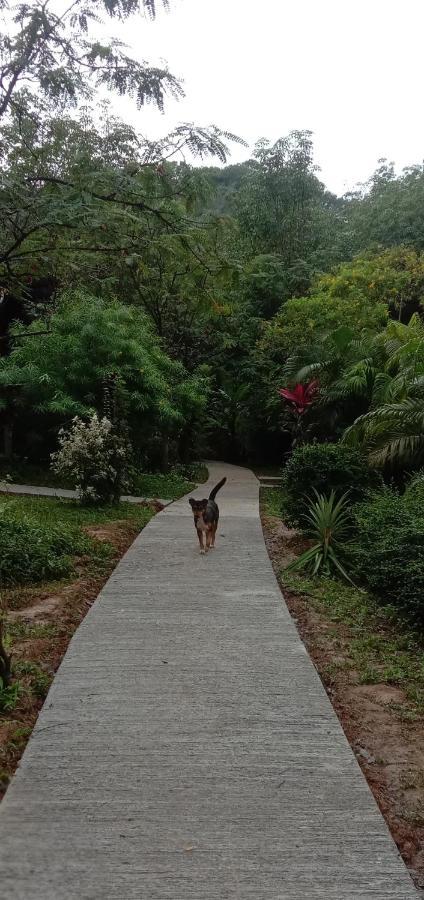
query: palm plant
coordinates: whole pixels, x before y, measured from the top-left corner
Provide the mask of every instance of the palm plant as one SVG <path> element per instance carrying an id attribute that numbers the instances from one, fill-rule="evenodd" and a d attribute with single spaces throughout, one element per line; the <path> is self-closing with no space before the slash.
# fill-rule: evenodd
<path id="1" fill-rule="evenodd" d="M 309 526 L 307 530 L 311 537 L 316 539 L 314 545 L 307 550 L 286 568 L 286 572 L 297 569 L 307 569 L 313 577 L 319 574 L 330 575 L 334 572 L 341 574 L 345 579 L 352 583 L 337 555 L 341 546 L 341 540 L 348 532 L 350 525 L 350 519 L 348 509 L 347 492 L 337 499 L 334 489 L 327 498 L 327 495 L 319 494 L 314 488 L 315 500 L 309 500 L 309 506 L 305 519 Z"/>
<path id="2" fill-rule="evenodd" d="M 365 450 L 371 464 L 382 467 L 387 465 L 398 467 L 413 465 L 418 467 L 424 460 L 424 325 L 418 316 L 413 316 L 408 325 L 392 321 L 383 334 L 376 337 L 376 342 L 384 352 L 385 358 L 384 369 L 375 377 L 370 410 L 356 419 L 352 426 L 345 431 L 344 439 L 347 443 L 359 445 Z"/>
<path id="3" fill-rule="evenodd" d="M 368 335 L 357 336 L 350 328 L 342 326 L 328 334 L 316 345 L 289 359 L 286 364 L 284 371 L 287 378 L 301 383 L 308 382 L 311 378 L 319 380 L 320 388 L 319 400 L 317 406 L 320 418 L 330 432 L 342 429 L 355 420 L 358 415 L 368 409 L 371 399 L 375 379 L 381 365 L 378 358 L 381 354 L 380 348 L 376 348 L 372 338 Z"/>
<path id="4" fill-rule="evenodd" d="M 350 329 L 343 326 L 325 337 L 320 344 L 299 355 L 288 360 L 285 369 L 285 376 L 301 384 L 317 377 L 320 383 L 320 405 L 322 414 L 331 412 L 334 420 L 349 426 L 344 433 L 343 440 L 362 449 L 373 466 L 382 467 L 389 465 L 393 467 L 418 466 L 424 462 L 424 324 L 416 313 L 407 324 L 393 321 L 377 336 L 362 335 L 357 338 Z"/>

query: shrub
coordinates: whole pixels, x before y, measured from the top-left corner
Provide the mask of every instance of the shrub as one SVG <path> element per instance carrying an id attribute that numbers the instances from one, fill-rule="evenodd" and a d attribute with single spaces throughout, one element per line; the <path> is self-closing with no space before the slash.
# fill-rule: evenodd
<path id="1" fill-rule="evenodd" d="M 355 578 L 359 580 L 385 604 L 390 604 L 401 608 L 414 618 L 424 620 L 424 506 L 417 501 L 414 491 L 408 491 L 402 496 L 389 488 L 356 505 L 352 511 L 356 534 L 354 542 L 346 547 L 350 570 Z"/>
<path id="2" fill-rule="evenodd" d="M 22 688 L 19 682 L 15 682 L 9 685 L 5 684 L 0 676 L 0 713 L 5 713 L 12 712 L 17 705 L 20 696 L 22 692 Z"/>
<path id="3" fill-rule="evenodd" d="M 342 575 L 346 580 L 350 580 L 339 558 L 340 542 L 349 530 L 351 523 L 346 495 L 337 500 L 333 490 L 328 497 L 319 494 L 314 490 L 315 500 L 309 502 L 308 512 L 305 517 L 309 536 L 315 540 L 314 545 L 308 549 L 299 557 L 287 567 L 286 571 L 298 569 L 307 569 L 313 577 L 319 574 L 331 576 L 331 574 Z"/>
<path id="4" fill-rule="evenodd" d="M 357 450 L 338 443 L 327 443 L 325 444 L 306 444 L 295 449 L 283 472 L 282 485 L 287 497 L 286 507 L 290 520 L 298 523 L 302 520 L 305 508 L 305 495 L 310 496 L 314 490 L 321 494 L 328 494 L 333 490 L 339 495 L 349 492 L 349 499 L 354 502 L 363 498 L 367 490 L 378 483 L 378 477 L 368 466 L 364 459 Z"/>
<path id="5" fill-rule="evenodd" d="M 36 582 L 47 578 L 54 579 L 68 575 L 72 569 L 71 556 L 86 551 L 90 540 L 78 529 L 54 527 L 23 519 L 19 521 L 13 519 L 13 509 L 10 514 L 3 512 L 0 524 L 0 585 L 9 585 Z"/>
<path id="6" fill-rule="evenodd" d="M 122 493 L 128 485 L 127 478 L 130 454 L 130 448 L 124 437 L 118 434 L 109 419 L 105 418 L 100 419 L 95 412 L 87 423 L 77 417 L 74 418 L 71 429 L 67 432 L 62 429 L 59 434 L 59 449 L 52 457 L 52 465 L 55 472 L 66 477 L 73 478 L 80 500 L 85 504 L 118 503 Z"/>
<path id="7" fill-rule="evenodd" d="M 411 509 L 416 506 L 418 511 L 419 508 L 424 509 L 424 470 L 420 470 L 412 476 L 406 488 L 405 494 L 408 506 Z"/>

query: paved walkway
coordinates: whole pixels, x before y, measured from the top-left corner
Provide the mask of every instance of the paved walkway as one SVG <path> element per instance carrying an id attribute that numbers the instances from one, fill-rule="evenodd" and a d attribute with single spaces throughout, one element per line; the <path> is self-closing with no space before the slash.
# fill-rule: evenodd
<path id="1" fill-rule="evenodd" d="M 78 495 L 76 490 L 51 487 L 16 484 L 9 484 L 0 480 L 0 493 L 48 497 L 57 497 L 67 499 L 76 499 Z M 156 500 L 163 506 L 168 506 L 173 501 L 169 499 L 148 498 L 130 495 L 122 495 L 121 501 L 137 504 L 143 502 L 153 502 Z"/>
<path id="2" fill-rule="evenodd" d="M 417 895 L 281 597 L 264 545 L 258 514 L 258 482 L 250 472 L 235 467 L 211 466 L 213 484 L 225 473 L 229 481 L 219 496 L 223 524 L 215 552 L 200 557 L 187 499 L 174 504 L 152 520 L 123 559 L 75 635 L 56 678 L 20 768 L 0 809 L 1 900 L 324 900 L 413 900 Z"/>

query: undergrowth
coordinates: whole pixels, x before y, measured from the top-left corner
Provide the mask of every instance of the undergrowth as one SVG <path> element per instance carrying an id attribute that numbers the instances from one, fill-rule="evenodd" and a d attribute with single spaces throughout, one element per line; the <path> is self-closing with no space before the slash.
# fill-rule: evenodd
<path id="1" fill-rule="evenodd" d="M 368 592 L 352 586 L 334 578 L 309 578 L 282 567 L 277 573 L 283 590 L 287 590 L 300 597 L 330 624 L 329 633 L 334 639 L 334 658 L 326 667 L 327 676 L 336 669 L 354 672 L 358 682 L 362 684 L 372 684 L 383 683 L 396 686 L 405 692 L 406 704 L 402 704 L 401 716 L 413 718 L 424 715 L 424 637 L 421 631 L 408 621 L 394 605 L 382 604 Z M 279 488 L 262 490 L 261 495 L 261 507 L 263 515 L 285 520 L 285 503 L 284 492 Z"/>
<path id="2" fill-rule="evenodd" d="M 397 686 L 404 690 L 408 700 L 418 715 L 424 715 L 424 642 L 420 634 L 408 626 L 395 609 L 389 606 L 381 607 L 369 594 L 330 578 L 308 579 L 283 570 L 279 573 L 282 585 L 291 591 L 306 598 L 313 608 L 335 625 L 335 636 L 340 625 L 348 627 L 349 635 L 344 648 L 345 655 L 340 664 L 357 672 L 359 683 L 366 684 L 384 683 Z"/>
<path id="3" fill-rule="evenodd" d="M 149 498 L 178 499 L 193 490 L 197 484 L 205 482 L 208 477 L 208 469 L 202 464 L 197 464 L 175 466 L 168 474 L 154 473 L 137 473 L 133 475 L 132 494 Z M 62 475 L 58 475 L 51 470 L 47 463 L 43 465 L 21 461 L 6 462 L 2 461 L 0 465 L 0 490 L 7 491 L 8 483 L 71 489 L 75 487 L 72 481 Z"/>
<path id="4" fill-rule="evenodd" d="M 208 471 L 206 467 L 202 465 L 179 467 L 167 474 L 140 474 L 135 477 L 134 482 L 134 491 L 136 495 L 151 498 L 158 498 L 175 500 L 180 498 L 194 490 L 197 485 L 206 481 L 208 476 Z"/>
<path id="5" fill-rule="evenodd" d="M 60 579 L 73 574 L 76 558 L 84 556 L 95 562 L 107 558 L 111 551 L 108 545 L 95 540 L 86 533 L 84 527 L 119 520 L 128 520 L 139 530 L 151 519 L 152 509 L 135 504 L 123 503 L 118 506 L 84 508 L 75 501 L 49 498 L 15 497 L 6 500 L 1 510 L 0 547 L 0 585 L 8 586 Z"/>

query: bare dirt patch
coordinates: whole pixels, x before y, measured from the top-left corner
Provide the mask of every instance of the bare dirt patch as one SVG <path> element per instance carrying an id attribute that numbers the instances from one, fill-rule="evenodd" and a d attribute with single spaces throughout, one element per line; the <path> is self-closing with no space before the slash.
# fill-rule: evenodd
<path id="1" fill-rule="evenodd" d="M 349 741 L 394 839 L 419 891 L 424 894 L 424 718 L 419 714 L 414 712 L 403 688 L 386 682 L 361 683 L 361 672 L 354 668 L 349 653 L 349 646 L 352 639 L 352 628 L 342 621 L 335 621 L 316 608 L 309 597 L 295 593 L 284 586 L 281 570 L 304 549 L 304 541 L 277 518 L 263 514 L 262 521 L 267 548 L 287 604 L 300 634 L 317 669 Z"/>

